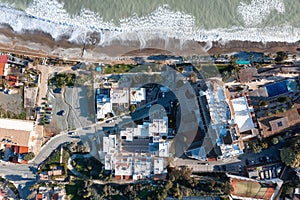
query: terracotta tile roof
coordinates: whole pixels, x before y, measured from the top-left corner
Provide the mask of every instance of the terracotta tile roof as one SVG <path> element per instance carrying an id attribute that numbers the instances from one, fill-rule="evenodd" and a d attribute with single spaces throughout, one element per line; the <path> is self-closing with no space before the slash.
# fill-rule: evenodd
<path id="1" fill-rule="evenodd" d="M 0 76 L 4 75 L 4 71 L 5 65 L 4 63 L 0 63 Z"/>
<path id="2" fill-rule="evenodd" d="M 28 147 L 30 134 L 30 131 L 18 130 L 8 129 L 0 128 L 0 143 L 3 144 L 9 144 L 21 146 L 26 147 Z M 11 142 L 5 141 L 5 139 L 7 139 L 11 140 Z"/>

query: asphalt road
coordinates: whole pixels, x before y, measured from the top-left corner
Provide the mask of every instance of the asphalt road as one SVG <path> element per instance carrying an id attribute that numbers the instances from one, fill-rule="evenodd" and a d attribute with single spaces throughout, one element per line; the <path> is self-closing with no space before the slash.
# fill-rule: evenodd
<path id="1" fill-rule="evenodd" d="M 18 189 L 19 190 L 20 196 L 22 199 L 26 199 L 30 192 L 29 190 L 30 186 L 36 182 L 36 170 L 35 166 L 29 164 L 29 165 L 16 164 L 10 163 L 5 163 L 1 162 L 0 165 L 0 176 L 4 178 L 9 181 L 13 182 Z"/>
<path id="2" fill-rule="evenodd" d="M 66 132 L 64 132 L 60 134 L 56 136 L 55 136 L 48 141 L 41 149 L 40 153 L 31 161 L 32 164 L 36 164 L 37 165 L 41 163 L 56 149 L 62 144 L 68 142 L 72 142 L 78 140 L 78 138 L 74 137 L 73 137 Z"/>

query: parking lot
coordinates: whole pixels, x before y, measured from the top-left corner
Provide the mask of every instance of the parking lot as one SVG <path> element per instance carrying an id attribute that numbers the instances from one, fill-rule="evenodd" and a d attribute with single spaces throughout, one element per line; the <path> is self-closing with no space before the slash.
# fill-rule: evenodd
<path id="1" fill-rule="evenodd" d="M 92 86 L 79 86 L 77 87 L 71 87 L 65 88 L 65 92 L 64 99 L 66 103 L 66 104 L 70 106 L 70 111 L 68 117 L 68 119 L 69 127 L 74 128 L 82 127 L 91 125 L 94 121 L 95 108 L 94 95 L 90 96 L 88 94 L 88 89 L 92 89 Z"/>
<path id="2" fill-rule="evenodd" d="M 0 116 L 3 117 L 9 113 L 12 113 L 16 115 L 20 115 L 22 113 L 23 109 L 23 98 L 20 90 L 18 93 L 6 94 L 2 91 L 0 93 L 0 100 L 1 98 L 0 105 Z"/>
<path id="3" fill-rule="evenodd" d="M 66 130 L 68 126 L 67 127 L 67 123 L 66 118 L 67 114 L 61 115 L 56 114 L 63 110 L 64 110 L 66 114 L 68 112 L 68 108 L 67 104 L 65 104 L 62 98 L 61 94 L 54 94 L 49 92 L 48 95 L 48 105 L 49 103 L 52 107 L 51 113 L 49 112 L 46 114 L 50 117 L 49 118 L 51 117 L 48 124 L 46 124 L 46 131 L 49 132 L 57 132 L 57 133 L 63 130 Z"/>

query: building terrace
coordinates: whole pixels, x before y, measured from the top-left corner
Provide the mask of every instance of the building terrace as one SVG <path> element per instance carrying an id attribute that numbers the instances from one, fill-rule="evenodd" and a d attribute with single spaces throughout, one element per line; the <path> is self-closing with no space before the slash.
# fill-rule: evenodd
<path id="1" fill-rule="evenodd" d="M 135 180 L 153 177 L 155 175 L 165 174 L 164 165 L 164 157 L 169 157 L 169 144 L 163 136 L 167 135 L 168 128 L 167 123 L 169 118 L 165 117 L 162 119 L 155 119 L 151 122 L 144 122 L 143 124 L 133 128 L 127 128 L 120 130 L 119 134 L 103 137 L 103 146 L 105 169 L 106 170 L 114 171 L 116 179 L 131 179 Z M 149 127 L 154 126 L 154 129 Z"/>

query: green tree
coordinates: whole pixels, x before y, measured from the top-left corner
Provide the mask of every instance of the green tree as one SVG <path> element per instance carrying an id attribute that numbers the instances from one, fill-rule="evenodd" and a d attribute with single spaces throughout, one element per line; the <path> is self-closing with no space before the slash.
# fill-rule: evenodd
<path id="1" fill-rule="evenodd" d="M 36 155 L 32 152 L 30 152 L 24 156 L 24 160 L 28 160 L 26 161 L 32 160 L 35 156 Z"/>
<path id="2" fill-rule="evenodd" d="M 267 149 L 268 147 L 268 143 L 264 142 L 260 144 L 263 149 Z"/>
<path id="3" fill-rule="evenodd" d="M 133 104 L 129 106 L 129 111 L 132 113 L 134 113 L 136 109 L 136 105 Z"/>
<path id="4" fill-rule="evenodd" d="M 291 147 L 286 147 L 281 150 L 280 151 L 280 155 L 282 162 L 283 162 L 287 165 L 293 167 L 298 167 L 300 163 L 299 162 L 299 155 L 296 154 L 295 150 Z"/>
<path id="5" fill-rule="evenodd" d="M 272 138 L 272 144 L 275 145 L 279 142 L 278 138 L 277 137 L 273 137 L 275 138 Z"/>
<path id="6" fill-rule="evenodd" d="M 284 103 L 290 100 L 290 98 L 286 96 L 281 96 L 283 97 L 280 97 L 276 100 L 280 103 Z"/>
<path id="7" fill-rule="evenodd" d="M 250 150 L 254 152 L 255 153 L 260 153 L 262 151 L 262 147 L 256 142 L 250 142 L 248 143 L 249 145 Z"/>
<path id="8" fill-rule="evenodd" d="M 268 102 L 266 101 L 261 100 L 260 102 L 259 100 L 259 106 L 264 106 L 268 105 Z"/>
<path id="9" fill-rule="evenodd" d="M 283 51 L 280 51 L 276 53 L 275 61 L 278 62 L 282 62 L 282 61 L 287 59 L 288 58 L 287 53 Z"/>

